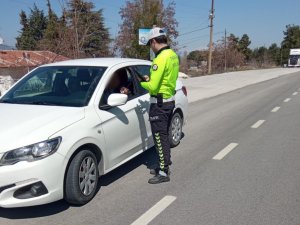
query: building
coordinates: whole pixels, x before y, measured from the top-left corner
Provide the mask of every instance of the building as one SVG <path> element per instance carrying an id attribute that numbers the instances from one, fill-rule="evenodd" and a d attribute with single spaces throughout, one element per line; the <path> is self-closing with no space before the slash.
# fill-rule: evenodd
<path id="1" fill-rule="evenodd" d="M 68 58 L 54 53 L 49 51 L 33 51 L 11 50 L 0 50 L 0 88 L 2 91 L 8 89 L 6 88 L 12 84 L 11 80 L 16 81 L 18 80 L 27 73 L 34 68 L 44 64 L 61 61 L 68 60 Z"/>
<path id="2" fill-rule="evenodd" d="M 14 83 L 14 81 L 11 76 L 0 76 L 0 96 L 2 96 L 5 91 L 7 91 Z"/>
<path id="3" fill-rule="evenodd" d="M 44 64 L 61 61 L 67 60 L 68 58 L 54 53 L 49 51 L 32 51 L 12 50 L 0 50 L 0 76 L 11 76 L 14 80 L 18 80 L 28 72 L 34 68 Z"/>

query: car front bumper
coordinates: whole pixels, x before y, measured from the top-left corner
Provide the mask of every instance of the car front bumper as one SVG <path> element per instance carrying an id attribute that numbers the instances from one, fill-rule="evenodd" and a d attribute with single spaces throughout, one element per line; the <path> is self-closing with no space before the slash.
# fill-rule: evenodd
<path id="1" fill-rule="evenodd" d="M 43 159 L 31 162 L 20 162 L 13 165 L 3 166 L 0 167 L 0 207 L 7 208 L 31 206 L 44 204 L 62 199 L 63 197 L 64 167 L 64 157 L 57 153 L 55 153 Z M 33 189 L 31 189 L 33 185 L 41 185 L 43 190 L 39 195 L 31 194 Z M 0 159 L 2 156 L 0 153 Z"/>

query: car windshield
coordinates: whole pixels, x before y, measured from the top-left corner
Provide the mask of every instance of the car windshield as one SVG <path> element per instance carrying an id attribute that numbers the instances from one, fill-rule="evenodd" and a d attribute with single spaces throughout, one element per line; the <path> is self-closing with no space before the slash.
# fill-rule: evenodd
<path id="1" fill-rule="evenodd" d="M 99 81 L 107 68 L 105 67 L 96 67 L 74 66 L 49 66 L 47 67 L 41 67 L 33 71 L 29 74 L 12 88 L 0 99 L 0 103 L 21 104 L 44 105 L 80 107 L 85 106 L 88 104 Z"/>

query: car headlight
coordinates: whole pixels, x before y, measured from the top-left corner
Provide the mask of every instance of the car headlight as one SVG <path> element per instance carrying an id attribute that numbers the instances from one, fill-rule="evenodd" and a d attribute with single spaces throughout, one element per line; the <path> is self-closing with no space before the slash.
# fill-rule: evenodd
<path id="1" fill-rule="evenodd" d="M 58 148 L 60 144 L 62 139 L 61 137 L 57 137 L 57 138 L 52 139 L 41 142 L 27 146 L 12 150 L 5 153 L 2 157 L 0 161 L 0 165 L 9 165 L 14 164 L 21 161 L 34 161 L 48 156 L 54 153 Z"/>

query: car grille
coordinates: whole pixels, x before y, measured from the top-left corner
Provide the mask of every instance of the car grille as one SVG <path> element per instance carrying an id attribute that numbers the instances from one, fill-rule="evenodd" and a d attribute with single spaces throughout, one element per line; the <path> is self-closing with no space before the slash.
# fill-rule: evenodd
<path id="1" fill-rule="evenodd" d="M 298 61 L 299 57 L 297 56 L 291 56 L 289 59 L 290 65 L 297 65 L 298 63 Z"/>
<path id="2" fill-rule="evenodd" d="M 291 65 L 297 65 L 297 61 L 299 60 L 296 59 L 291 59 L 290 62 Z"/>

